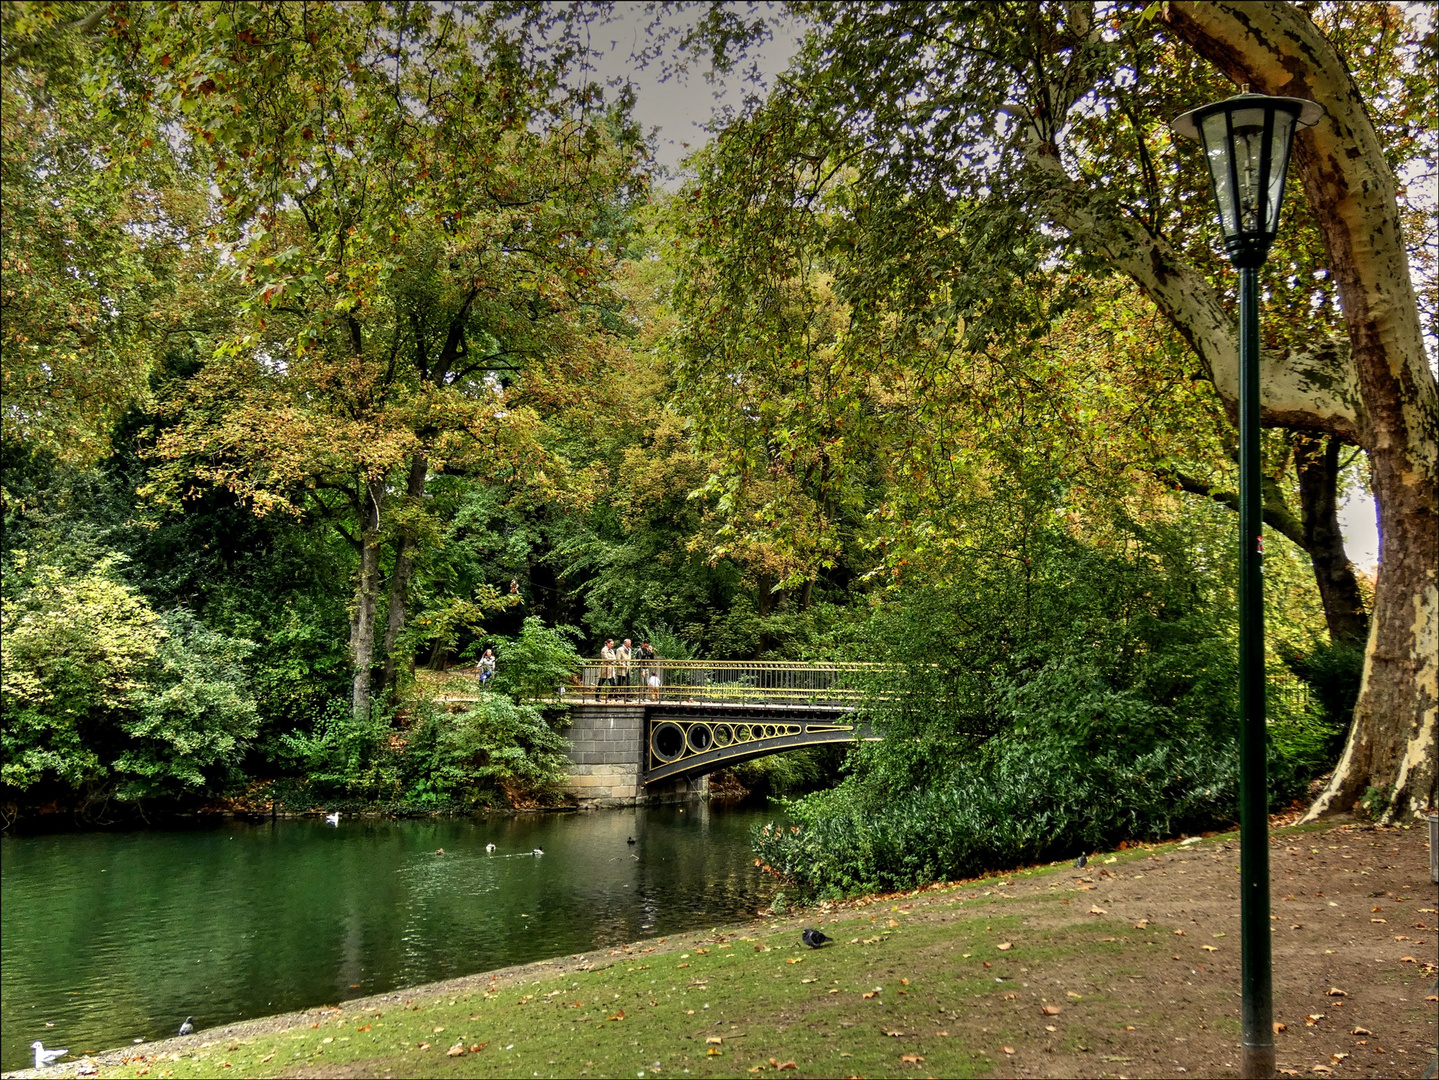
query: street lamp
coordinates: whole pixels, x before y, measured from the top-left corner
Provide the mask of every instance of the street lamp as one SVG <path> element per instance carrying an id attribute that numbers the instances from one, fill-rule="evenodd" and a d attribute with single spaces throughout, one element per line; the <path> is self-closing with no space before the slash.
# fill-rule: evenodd
<path id="1" fill-rule="evenodd" d="M 1239 621 L 1241 896 L 1242 1067 L 1244 1076 L 1271 1078 L 1275 1071 L 1272 1000 L 1267 800 L 1261 498 L 1259 465 L 1258 272 L 1276 235 L 1289 156 L 1296 128 L 1313 126 L 1324 113 L 1318 104 L 1306 100 L 1250 93 L 1246 92 L 1178 116 L 1170 125 L 1175 133 L 1200 142 L 1208 165 L 1226 250 L 1240 275 L 1240 371 L 1239 390 L 1240 544 Z"/>

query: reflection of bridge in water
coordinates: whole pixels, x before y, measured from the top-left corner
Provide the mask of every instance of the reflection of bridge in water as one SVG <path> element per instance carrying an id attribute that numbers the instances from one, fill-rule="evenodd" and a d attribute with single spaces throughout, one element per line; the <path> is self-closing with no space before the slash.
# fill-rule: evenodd
<path id="1" fill-rule="evenodd" d="M 676 660 L 632 661 L 628 668 L 602 660 L 588 660 L 556 699 L 570 706 L 571 792 L 586 803 L 604 803 L 650 797 L 680 797 L 702 793 L 704 777 L 712 771 L 767 755 L 803 747 L 875 737 L 850 718 L 862 694 L 860 680 L 875 664 Z"/>

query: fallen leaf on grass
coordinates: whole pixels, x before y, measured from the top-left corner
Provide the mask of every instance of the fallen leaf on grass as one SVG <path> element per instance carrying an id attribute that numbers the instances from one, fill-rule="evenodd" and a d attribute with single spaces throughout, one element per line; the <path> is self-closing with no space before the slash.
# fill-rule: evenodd
<path id="1" fill-rule="evenodd" d="M 1002 942 L 997 945 L 996 948 L 1001 951 L 1009 951 L 1012 947 L 1012 942 Z"/>
<path id="2" fill-rule="evenodd" d="M 358 1032 L 362 1032 L 371 1030 L 371 1025 L 368 1024 L 357 1027 L 355 1030 Z"/>
<path id="3" fill-rule="evenodd" d="M 446 1051 L 446 1055 L 451 1057 L 460 1056 L 466 1053 L 466 1049 L 463 1044 L 459 1044 L 457 1043 Z"/>
<path id="4" fill-rule="evenodd" d="M 1067 997 L 1076 1000 L 1082 1000 L 1082 996 L 1075 992 L 1071 991 L 1067 993 Z"/>
<path id="5" fill-rule="evenodd" d="M 722 1056 L 722 1051 L 717 1047 L 710 1046 L 707 1050 L 707 1056 Z"/>
<path id="6" fill-rule="evenodd" d="M 1104 915 L 1108 913 L 1105 909 L 1102 909 L 1097 906 L 1091 906 L 1087 913 L 1098 915 Z"/>
<path id="7" fill-rule="evenodd" d="M 1002 1046 L 1001 1049 L 1003 1053 L 1010 1055 L 1014 1054 L 1014 1048 L 1009 1046 Z"/>
<path id="8" fill-rule="evenodd" d="M 622 1021 L 625 1017 L 625 1013 L 623 1009 L 619 1009 L 616 1014 L 607 1017 L 607 1020 L 616 1021 Z"/>
<path id="9" fill-rule="evenodd" d="M 923 1056 L 912 1054 L 906 1054 L 901 1057 L 901 1063 L 913 1063 L 917 1064 L 926 1061 Z"/>
<path id="10" fill-rule="evenodd" d="M 910 981 L 906 978 L 901 977 L 899 981 L 901 985 L 906 987 L 910 985 Z"/>
<path id="11" fill-rule="evenodd" d="M 949 1033 L 944 1030 L 938 1030 L 934 1033 L 936 1037 L 948 1037 Z"/>
<path id="12" fill-rule="evenodd" d="M 1186 936 L 1186 931 L 1182 929 L 1177 929 L 1173 931 L 1173 935 L 1181 936 Z"/>
<path id="13" fill-rule="evenodd" d="M 803 957 L 790 957 L 786 959 L 786 963 L 791 964 L 795 964 L 803 961 Z"/>
<path id="14" fill-rule="evenodd" d="M 710 1036 L 706 1038 L 706 1043 L 708 1044 L 717 1046 L 722 1045 L 722 1037 L 718 1036 Z"/>
<path id="15" fill-rule="evenodd" d="M 1134 924 L 1134 929 L 1144 929 L 1148 926 L 1149 922 L 1147 919 L 1141 919 L 1138 923 Z"/>
<path id="16" fill-rule="evenodd" d="M 1043 1005 L 1041 1010 L 1044 1016 L 1054 1016 L 1059 1014 L 1064 1010 L 1059 1006 L 1047 1004 Z"/>
<path id="17" fill-rule="evenodd" d="M 265 1063 L 270 1061 L 275 1055 L 274 1050 L 270 1054 L 260 1059 L 261 1063 Z"/>
<path id="18" fill-rule="evenodd" d="M 870 992 L 865 992 L 861 995 L 863 999 L 872 999 L 878 995 L 878 991 L 872 991 Z"/>
<path id="19" fill-rule="evenodd" d="M 427 1042 L 421 1042 L 417 1044 L 417 1049 L 422 1051 L 430 1049 L 430 1044 Z"/>
<path id="20" fill-rule="evenodd" d="M 796 1070 L 797 1066 L 796 1062 L 792 1060 L 781 1063 L 774 1058 L 770 1058 L 769 1063 L 772 1067 L 779 1071 L 790 1070 Z"/>

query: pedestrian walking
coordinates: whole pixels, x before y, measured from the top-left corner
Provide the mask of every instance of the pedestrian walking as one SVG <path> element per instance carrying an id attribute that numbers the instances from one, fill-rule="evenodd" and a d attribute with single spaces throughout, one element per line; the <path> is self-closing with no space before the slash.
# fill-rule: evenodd
<path id="1" fill-rule="evenodd" d="M 632 658 L 633 654 L 631 639 L 625 637 L 622 644 L 616 651 L 616 681 L 623 689 L 621 696 L 628 700 L 632 695 Z"/>
<path id="2" fill-rule="evenodd" d="M 613 690 L 615 684 L 617 655 L 613 639 L 606 639 L 605 645 L 600 652 L 601 664 L 599 668 L 599 676 L 596 689 L 596 701 L 605 696 L 603 688 L 607 686 Z"/>

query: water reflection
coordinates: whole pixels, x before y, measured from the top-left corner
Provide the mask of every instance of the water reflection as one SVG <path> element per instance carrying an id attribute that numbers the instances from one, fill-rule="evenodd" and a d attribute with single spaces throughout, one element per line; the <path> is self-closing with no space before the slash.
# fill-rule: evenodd
<path id="1" fill-rule="evenodd" d="M 344 820 L 338 829 L 308 821 L 124 833 L 5 838 L 0 844 L 0 907 L 5 945 L 0 973 L 0 1066 L 24 1067 L 33 1038 L 83 1052 L 171 1034 L 188 1013 L 205 1025 L 360 996 L 393 988 L 742 918 L 768 903 L 774 887 L 753 868 L 747 833 L 766 811 L 694 805 L 592 814 L 411 821 Z"/>

